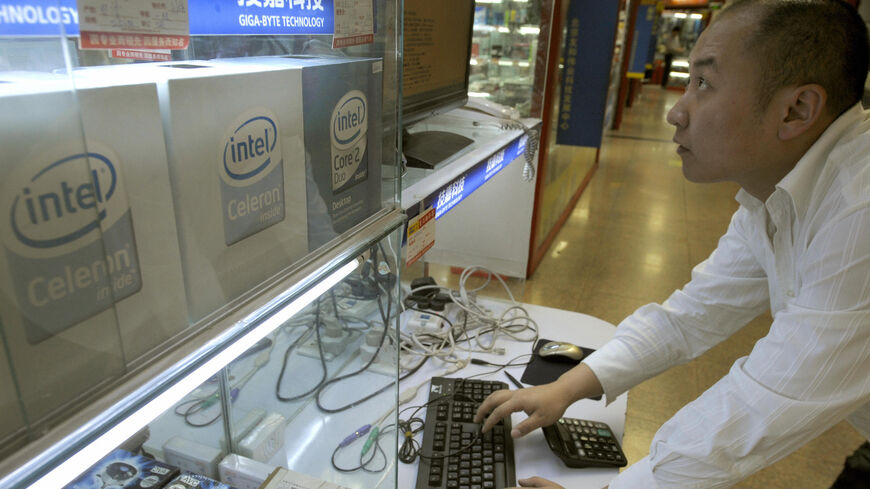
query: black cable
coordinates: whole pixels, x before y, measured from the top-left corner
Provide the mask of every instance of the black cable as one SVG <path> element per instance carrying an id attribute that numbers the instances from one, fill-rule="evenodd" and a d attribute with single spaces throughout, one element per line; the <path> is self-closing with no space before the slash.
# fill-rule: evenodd
<path id="1" fill-rule="evenodd" d="M 221 418 L 221 413 L 219 409 L 218 412 L 212 419 L 204 422 L 198 423 L 191 420 L 191 416 L 209 407 L 215 403 L 213 402 L 206 406 L 205 405 L 211 397 L 217 396 L 213 394 L 204 398 L 193 399 L 179 403 L 175 408 L 174 413 L 183 417 L 185 424 L 191 427 L 197 428 L 209 426 Z M 181 411 L 178 410 L 187 404 L 191 404 L 188 408 Z"/>
<path id="2" fill-rule="evenodd" d="M 414 462 L 417 457 L 433 460 L 438 459 L 444 459 L 464 452 L 473 446 L 481 438 L 482 434 L 479 430 L 466 446 L 461 446 L 458 450 L 438 456 L 423 454 L 421 445 L 413 437 L 425 428 L 425 421 L 415 415 L 421 410 L 433 403 L 437 403 L 447 398 L 453 398 L 462 397 L 472 402 L 482 403 L 483 399 L 478 400 L 464 394 L 457 392 L 465 381 L 477 376 L 490 374 L 490 371 L 485 373 L 458 379 L 452 394 L 448 394 L 431 399 L 419 406 L 414 406 L 403 409 L 399 414 L 409 409 L 416 409 L 407 421 L 398 420 L 398 425 L 402 431 L 404 439 L 399 448 L 399 453 L 398 457 L 401 462 L 409 464 Z M 419 423 L 419 427 L 415 428 L 414 423 Z"/>
<path id="3" fill-rule="evenodd" d="M 354 472 L 358 470 L 362 470 L 372 473 L 376 473 L 385 470 L 388 464 L 388 459 L 386 453 L 380 443 L 380 438 L 386 434 L 391 432 L 390 429 L 394 425 L 387 425 L 384 430 L 379 430 L 376 437 L 372 440 L 372 444 L 369 449 L 371 454 L 366 460 L 366 453 L 360 452 L 360 461 L 358 466 L 349 468 L 339 466 L 335 458 L 341 450 L 346 447 L 339 444 L 333 452 L 331 459 L 332 466 L 337 470 L 341 472 Z M 379 468 L 371 468 L 370 465 L 374 460 L 379 452 L 383 459 L 383 466 Z M 379 429 L 376 426 L 371 429 Z M 350 447 L 353 443 L 346 445 Z"/>
<path id="4" fill-rule="evenodd" d="M 292 343 L 288 347 L 285 351 L 281 369 L 276 383 L 275 394 L 278 400 L 284 402 L 289 402 L 297 400 L 312 394 L 320 389 L 324 384 L 326 380 L 328 372 L 324 356 L 320 332 L 320 299 L 318 299 L 315 311 L 314 329 L 317 341 L 322 372 L 321 378 L 317 385 L 304 393 L 298 395 L 286 397 L 281 395 L 280 390 L 286 370 L 289 356 L 305 335 L 305 332 L 301 335 Z"/>
<path id="5" fill-rule="evenodd" d="M 380 347 L 363 367 L 358 370 L 342 376 L 336 377 L 325 382 L 321 389 L 316 393 L 315 398 L 317 407 L 323 412 L 332 414 L 344 411 L 355 407 L 375 397 L 396 384 L 395 380 L 372 393 L 349 404 L 336 408 L 328 408 L 324 406 L 321 400 L 321 394 L 326 390 L 328 386 L 359 374 L 368 369 L 377 357 Z M 393 303 L 391 293 L 387 293 L 387 308 L 385 313 L 382 301 L 382 297 L 378 296 L 378 305 L 384 325 L 384 330 L 381 335 L 379 345 L 383 344 L 389 324 L 389 319 Z M 404 380 L 418 371 L 429 358 L 425 357 L 421 362 L 398 379 L 400 381 Z"/>
<path id="6" fill-rule="evenodd" d="M 457 392 L 467 380 L 497 373 L 507 367 L 525 365 L 521 363 L 514 363 L 514 361 L 529 354 L 524 354 L 513 358 L 506 364 L 500 365 L 498 369 L 468 376 L 458 379 L 452 394 L 448 394 L 431 399 L 419 406 L 411 406 L 401 410 L 397 416 L 410 409 L 415 409 L 407 421 L 398 420 L 398 426 L 402 431 L 404 438 L 402 445 L 400 445 L 398 459 L 404 463 L 413 463 L 417 457 L 431 459 L 442 459 L 453 456 L 463 452 L 474 445 L 483 435 L 478 431 L 468 444 L 459 448 L 459 450 L 439 456 L 428 455 L 421 453 L 421 446 L 413 437 L 425 428 L 425 421 L 417 416 L 418 412 L 431 404 L 439 402 L 447 398 L 460 396 L 479 404 L 485 399 L 475 399 Z M 472 359 L 472 362 L 477 364 L 488 363 L 482 360 Z M 413 427 L 415 423 L 421 424 L 418 428 Z"/>

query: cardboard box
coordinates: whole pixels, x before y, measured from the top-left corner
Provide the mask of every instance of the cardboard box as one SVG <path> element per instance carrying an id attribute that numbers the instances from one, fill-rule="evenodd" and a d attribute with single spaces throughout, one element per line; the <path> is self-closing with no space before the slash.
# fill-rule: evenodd
<path id="1" fill-rule="evenodd" d="M 92 467 L 86 471 L 73 482 L 64 488 L 69 489 L 154 489 L 163 487 L 178 474 L 178 468 L 140 455 L 136 455 L 121 449 L 116 449 Z"/>
<path id="2" fill-rule="evenodd" d="M 301 71 L 283 72 L 250 66 L 197 62 L 126 67 L 116 73 L 129 72 L 138 77 L 147 77 L 157 83 L 168 153 L 190 317 L 190 321 L 198 321 L 302 258 L 308 252 L 305 177 L 303 152 Z"/>
<path id="3" fill-rule="evenodd" d="M 0 187 L 2 257 L 0 261 L 0 318 L 27 418 L 36 423 L 108 380 L 122 375 L 129 365 L 188 325 L 164 145 L 155 85 L 143 84 L 124 86 L 82 86 L 76 99 L 65 83 L 26 84 L 13 82 L 0 85 Z"/>
<path id="4" fill-rule="evenodd" d="M 281 467 L 278 467 L 269 477 L 264 484 L 261 489 L 349 489 L 344 486 L 321 480 L 315 477 Z"/>
<path id="5" fill-rule="evenodd" d="M 275 468 L 271 465 L 260 462 L 235 454 L 230 454 L 225 457 L 219 465 L 220 480 L 239 489 L 259 489 Z"/>
<path id="6" fill-rule="evenodd" d="M 141 285 L 137 293 L 126 300 L 119 300 L 116 293 L 116 307 L 120 323 L 122 344 L 128 364 L 147 355 L 150 350 L 162 344 L 189 326 L 180 252 L 164 137 L 155 84 L 113 80 L 77 80 L 76 85 L 89 152 L 93 144 L 111 141 L 121 161 L 141 275 Z"/>
<path id="7" fill-rule="evenodd" d="M 383 60 L 368 58 L 318 58 L 303 56 L 274 56 L 215 60 L 227 63 L 259 64 L 273 68 L 302 69 L 302 84 L 306 168 L 307 176 L 309 248 L 315 249 L 361 222 L 382 208 L 381 164 L 382 160 L 382 136 L 383 128 L 381 111 L 383 90 Z"/>
<path id="8" fill-rule="evenodd" d="M 0 410 L 3 414 L 0 418 L 0 446 L 5 445 L 4 440 L 8 439 L 24 429 L 25 426 L 20 404 L 11 373 L 7 357 L 4 350 L 0 349 Z M 0 321 L 0 331 L 3 331 L 3 325 Z"/>

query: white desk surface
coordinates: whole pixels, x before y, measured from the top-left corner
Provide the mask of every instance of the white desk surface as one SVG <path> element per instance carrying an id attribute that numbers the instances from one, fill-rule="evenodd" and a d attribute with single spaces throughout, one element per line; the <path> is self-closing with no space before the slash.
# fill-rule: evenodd
<path id="1" fill-rule="evenodd" d="M 569 468 L 551 452 L 540 429 L 514 441 L 517 479 L 535 476 L 545 477 L 571 489 L 602 489 L 618 474 L 618 469 L 585 468 L 581 469 Z M 554 340 L 567 341 L 589 348 L 598 348 L 613 336 L 616 328 L 611 324 L 588 315 L 534 305 L 524 305 L 530 315 L 537 323 L 540 329 L 540 337 Z M 605 422 L 611 427 L 617 439 L 621 443 L 624 433 L 626 405 L 627 396 L 621 395 L 606 408 L 604 399 L 597 401 L 586 399 L 573 404 L 566 412 L 564 416 Z M 505 355 L 493 355 L 475 354 L 474 358 L 480 358 L 497 363 L 506 363 L 514 357 L 531 352 L 532 344 L 503 340 L 498 343 L 506 349 Z M 417 463 L 411 465 L 399 464 L 397 487 L 401 489 L 415 488 L 417 472 Z M 417 373 L 402 383 L 403 386 L 413 386 L 434 375 L 438 375 L 445 369 L 430 361 Z M 471 365 L 451 376 L 464 377 L 496 369 L 488 366 Z M 422 387 L 416 398 L 405 406 L 413 406 L 425 403 L 428 396 L 428 389 Z M 492 375 L 480 378 L 498 380 L 510 383 L 502 371 Z M 515 378 L 520 379 L 525 367 L 521 366 L 507 369 Z M 511 418 L 514 425 L 527 418 L 524 413 L 514 413 Z M 505 305 L 493 302 L 491 308 L 495 310 Z"/>
<path id="2" fill-rule="evenodd" d="M 394 387 L 353 409 L 341 413 L 325 414 L 316 408 L 311 397 L 288 403 L 279 402 L 275 397 L 275 385 L 286 348 L 302 331 L 294 330 L 276 334 L 276 347 L 269 362 L 243 389 L 233 408 L 236 421 L 253 408 L 280 413 L 289 419 L 283 448 L 267 462 L 272 466 L 283 466 L 353 489 L 392 488 L 395 464 L 399 464 L 396 485 L 398 489 L 413 489 L 416 482 L 417 464 L 405 465 L 395 460 L 396 452 L 390 449 L 392 436 L 383 438 L 381 445 L 391 461 L 385 471 L 342 473 L 334 470 L 329 462 L 334 448 L 343 438 L 364 424 L 373 422 L 397 402 Z M 537 475 L 554 480 L 571 489 L 602 489 L 617 473 L 617 469 L 569 469 L 549 449 L 540 430 L 536 431 L 515 441 L 517 479 Z M 615 329 L 611 324 L 587 315 L 533 305 L 524 305 L 539 326 L 541 337 L 572 342 L 585 347 L 597 348 L 613 336 Z M 186 426 L 183 419 L 170 411 L 151 423 L 149 447 L 158 452 L 167 439 L 175 434 L 217 448 L 223 432 L 221 421 L 197 430 Z M 332 388 L 321 397 L 325 406 L 338 407 L 390 384 L 394 377 L 367 371 Z M 626 400 L 624 395 L 605 408 L 604 401 L 582 400 L 568 409 L 565 416 L 602 421 L 609 424 L 618 440 L 623 438 Z M 303 392 L 316 383 L 321 374 L 318 359 L 293 354 L 288 363 L 288 377 L 284 382 L 284 395 Z M 504 364 L 518 355 L 530 353 L 532 345 L 501 337 L 496 345 L 506 348 L 505 355 L 473 354 L 474 357 Z M 356 371 L 366 364 L 353 348 L 327 363 L 330 377 Z M 441 375 L 445 367 L 440 361 L 430 360 L 414 375 L 402 382 L 400 390 L 421 384 L 432 376 Z M 358 446 L 354 445 L 336 459 L 344 466 L 354 466 L 359 460 Z M 463 377 L 494 370 L 490 367 L 471 365 L 451 376 Z M 417 397 L 399 408 L 424 404 L 428 398 L 428 382 L 418 390 Z M 507 302 L 479 299 L 481 303 L 497 313 L 507 307 Z M 246 372 L 253 360 L 254 354 L 233 369 L 236 376 Z M 508 382 L 502 371 L 482 378 Z M 524 366 L 508 369 L 518 379 L 522 376 Z M 521 413 L 514 413 L 511 421 L 516 424 L 526 417 Z M 216 414 L 220 408 L 217 402 L 206 414 Z M 399 417 L 406 420 L 412 411 L 406 409 Z M 425 409 L 417 414 L 425 417 Z"/>

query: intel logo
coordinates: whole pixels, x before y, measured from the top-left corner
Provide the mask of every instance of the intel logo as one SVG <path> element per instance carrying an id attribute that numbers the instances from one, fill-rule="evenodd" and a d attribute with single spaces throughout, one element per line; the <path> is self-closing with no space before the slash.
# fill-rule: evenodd
<path id="1" fill-rule="evenodd" d="M 266 172 L 276 160 L 275 156 L 280 160 L 279 132 L 275 117 L 267 111 L 259 110 L 257 115 L 247 115 L 240 118 L 234 125 L 226 139 L 223 151 L 223 175 L 229 184 L 234 182 L 237 186 L 242 181 L 248 181 Z"/>
<path id="2" fill-rule="evenodd" d="M 18 179 L 17 192 L 11 203 L 9 217 L 12 234 L 19 244 L 29 248 L 48 249 L 72 243 L 98 229 L 105 219 L 114 217 L 106 213 L 114 214 L 109 202 L 119 193 L 119 178 L 115 167 L 109 157 L 94 151 L 65 157 L 38 169 L 34 174 Z"/>
<path id="3" fill-rule="evenodd" d="M 336 105 L 332 114 L 330 131 L 332 139 L 332 143 L 335 147 L 344 149 L 354 144 L 366 133 L 367 125 L 367 102 L 365 94 L 358 90 L 352 90 L 343 96 Z"/>

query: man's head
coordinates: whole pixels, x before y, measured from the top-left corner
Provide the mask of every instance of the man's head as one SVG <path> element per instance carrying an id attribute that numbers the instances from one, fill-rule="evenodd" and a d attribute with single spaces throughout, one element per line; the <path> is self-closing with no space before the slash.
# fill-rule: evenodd
<path id="1" fill-rule="evenodd" d="M 773 191 L 775 184 L 791 170 L 803 154 L 836 117 L 860 99 L 867 70 L 867 33 L 863 23 L 853 9 L 839 0 L 736 0 L 702 33 L 690 56 L 690 77 L 686 92 L 668 114 L 668 122 L 676 126 L 675 141 L 680 145 L 678 152 L 683 160 L 683 172 L 690 181 L 704 182 L 728 180 L 736 182 L 753 195 L 763 200 Z"/>
<path id="2" fill-rule="evenodd" d="M 761 81 L 758 107 L 763 110 L 781 87 L 817 83 L 826 90 L 828 110 L 837 117 L 862 98 L 865 78 L 868 72 L 868 43 L 866 26 L 853 7 L 842 0 L 734 0 L 724 10 L 718 19 L 746 15 L 755 19 L 756 26 L 744 41 L 744 53 L 756 60 L 761 70 Z"/>

